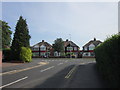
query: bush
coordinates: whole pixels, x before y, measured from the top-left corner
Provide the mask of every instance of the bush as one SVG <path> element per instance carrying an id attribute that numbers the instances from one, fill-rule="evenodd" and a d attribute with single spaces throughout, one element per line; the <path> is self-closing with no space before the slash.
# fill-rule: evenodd
<path id="1" fill-rule="evenodd" d="M 112 37 L 106 39 L 102 44 L 97 47 L 96 47 L 94 51 L 95 51 L 96 60 L 99 71 L 100 71 L 105 79 L 106 80 L 111 83 L 109 84 L 113 87 L 119 87 L 120 89 L 119 83 L 120 85 L 120 52 L 119 54 L 120 48 L 119 49 L 120 41 L 120 35 L 115 35 L 111 36 Z"/>
<path id="2" fill-rule="evenodd" d="M 3 61 L 10 61 L 11 59 L 11 49 L 9 48 L 5 48 L 7 49 L 3 49 Z"/>
<path id="3" fill-rule="evenodd" d="M 20 57 L 20 61 L 21 60 L 24 62 L 31 62 L 32 60 L 32 53 L 30 48 L 26 47 L 21 47 Z"/>

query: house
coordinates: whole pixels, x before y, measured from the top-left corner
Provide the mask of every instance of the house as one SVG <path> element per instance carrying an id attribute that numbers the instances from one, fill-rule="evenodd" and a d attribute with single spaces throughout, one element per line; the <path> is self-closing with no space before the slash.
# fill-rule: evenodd
<path id="1" fill-rule="evenodd" d="M 96 38 L 93 39 L 95 40 L 92 40 L 87 43 L 83 46 L 82 57 L 95 57 L 94 51 L 95 47 L 96 47 L 102 43 L 100 40 L 96 40 Z"/>
<path id="2" fill-rule="evenodd" d="M 47 42 L 46 43 L 43 39 L 42 42 L 40 42 L 36 44 L 31 47 L 33 55 L 33 57 L 49 57 L 51 53 L 52 46 Z"/>
<path id="3" fill-rule="evenodd" d="M 65 42 L 64 40 L 64 50 L 65 54 L 70 56 L 70 52 L 71 53 L 76 57 L 78 57 L 79 51 L 79 46 L 74 43 L 75 42 L 69 41 L 68 38 Z"/>

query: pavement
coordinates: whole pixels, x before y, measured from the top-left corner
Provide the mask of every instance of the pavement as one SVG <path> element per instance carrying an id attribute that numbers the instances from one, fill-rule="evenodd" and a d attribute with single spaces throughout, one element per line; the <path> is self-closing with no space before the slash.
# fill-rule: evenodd
<path id="1" fill-rule="evenodd" d="M 44 59 L 40 58 L 33 58 L 33 62 L 29 63 L 9 64 L 7 62 L 6 65 L 8 64 L 8 66 L 3 65 L 2 69 L 2 73 L 0 73 L 0 76 L 2 76 L 2 84 L 0 87 L 1 88 L 27 88 L 31 89 L 40 88 L 107 88 L 107 86 L 103 80 L 102 79 L 96 68 L 96 63 L 94 58 L 88 58 L 72 59 L 66 58 L 61 59 L 57 58 Z"/>

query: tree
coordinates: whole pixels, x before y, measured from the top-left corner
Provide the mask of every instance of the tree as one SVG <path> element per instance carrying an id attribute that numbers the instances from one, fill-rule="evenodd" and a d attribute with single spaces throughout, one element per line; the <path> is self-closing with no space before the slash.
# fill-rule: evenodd
<path id="1" fill-rule="evenodd" d="M 0 20 L 0 43 L 2 41 L 2 48 L 5 48 L 10 46 L 10 42 L 11 42 L 11 34 L 12 34 L 12 31 L 10 29 L 11 29 L 10 26 L 8 26 L 8 23 L 5 22 L 5 21 L 2 21 Z M 3 39 L 1 40 L 1 39 Z M 2 38 L 1 38 L 2 37 Z"/>
<path id="2" fill-rule="evenodd" d="M 29 34 L 28 25 L 27 27 L 26 19 L 23 19 L 23 17 L 21 15 L 16 25 L 15 30 L 14 37 L 12 43 L 11 49 L 12 53 L 12 56 L 14 60 L 20 60 L 20 55 L 21 47 L 30 47 L 30 45 L 29 41 L 31 37 Z"/>
<path id="3" fill-rule="evenodd" d="M 64 43 L 62 39 L 63 38 L 57 38 L 54 42 L 53 47 L 55 52 L 56 51 L 59 53 L 64 51 Z"/>

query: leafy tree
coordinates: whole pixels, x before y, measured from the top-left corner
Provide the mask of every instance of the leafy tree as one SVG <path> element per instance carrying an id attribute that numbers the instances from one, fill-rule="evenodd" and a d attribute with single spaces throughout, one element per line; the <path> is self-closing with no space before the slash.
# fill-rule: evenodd
<path id="1" fill-rule="evenodd" d="M 64 50 L 64 43 L 62 39 L 63 38 L 57 38 L 54 42 L 53 47 L 55 52 L 56 50 L 59 54 L 61 51 L 61 54 Z"/>
<path id="2" fill-rule="evenodd" d="M 28 25 L 27 27 L 26 19 L 23 19 L 23 17 L 21 15 L 16 25 L 14 36 L 12 43 L 11 49 L 12 53 L 12 56 L 14 60 L 20 60 L 20 55 L 21 47 L 30 47 L 30 45 L 29 41 L 31 37 L 29 34 Z"/>
<path id="3" fill-rule="evenodd" d="M 30 48 L 26 47 L 21 47 L 20 58 L 23 62 L 31 62 L 32 60 L 32 52 Z"/>
<path id="4" fill-rule="evenodd" d="M 2 42 L 2 48 L 5 48 L 10 46 L 11 38 L 12 31 L 9 29 L 11 29 L 10 26 L 7 25 L 9 24 L 4 21 L 1 21 L 0 19 L 0 46 L 1 44 L 1 40 Z"/>

